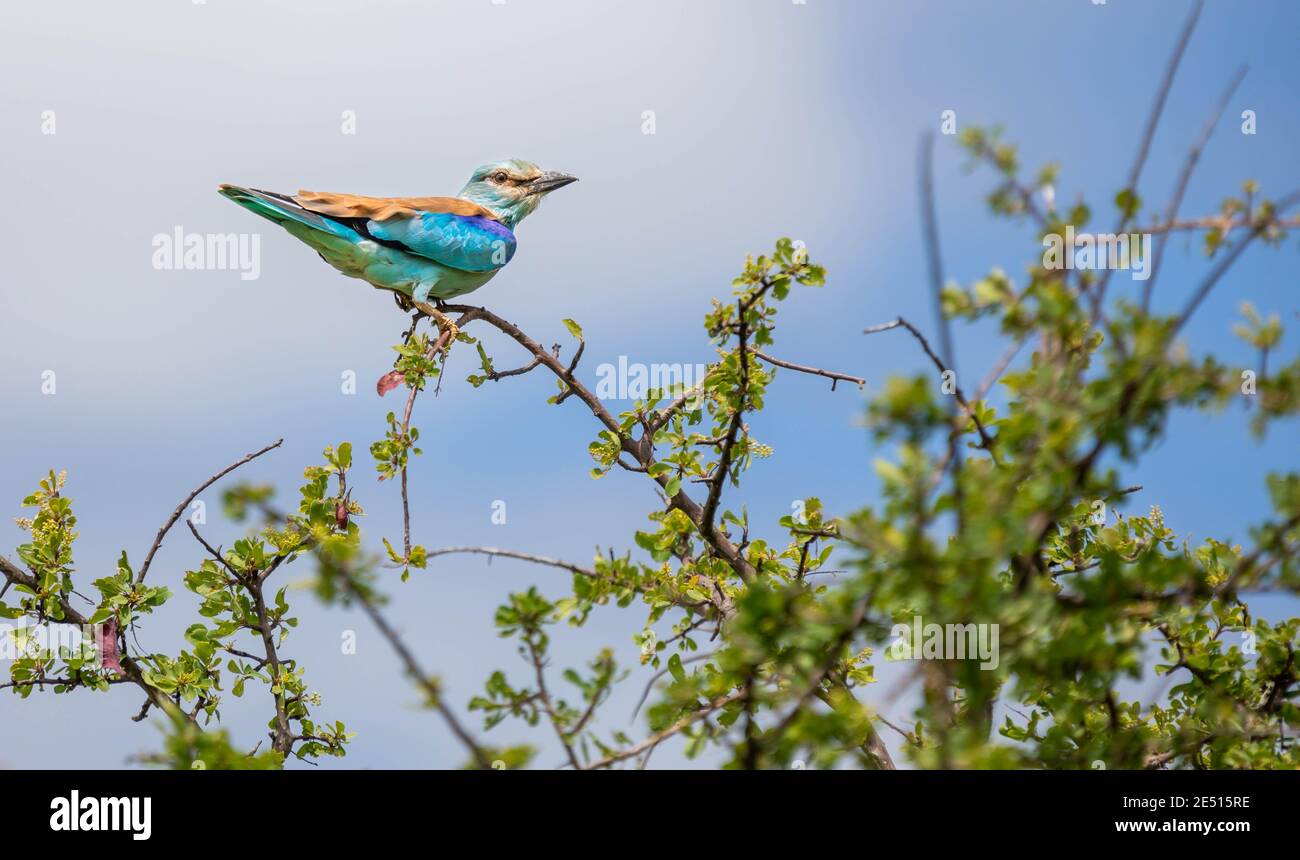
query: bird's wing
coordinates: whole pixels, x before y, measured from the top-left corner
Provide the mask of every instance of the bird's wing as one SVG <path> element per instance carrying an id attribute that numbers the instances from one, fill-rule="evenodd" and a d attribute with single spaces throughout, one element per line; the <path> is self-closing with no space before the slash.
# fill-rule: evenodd
<path id="1" fill-rule="evenodd" d="M 513 256 L 516 249 L 515 235 L 489 210 L 464 199 L 441 197 L 376 198 L 318 192 L 300 191 L 294 200 L 310 211 L 348 223 L 361 233 L 381 243 L 399 247 L 412 254 L 429 259 L 448 267 L 470 272 L 489 272 L 502 268 Z"/>
<path id="2" fill-rule="evenodd" d="M 511 230 L 499 221 L 474 215 L 466 216 L 450 213 L 417 212 L 414 217 L 396 216 L 383 221 L 368 221 L 367 228 L 372 237 L 381 241 L 398 244 L 413 254 L 433 260 L 445 266 L 470 272 L 487 272 L 499 270 L 513 257 L 517 241 Z"/>
<path id="3" fill-rule="evenodd" d="M 301 190 L 293 199 L 301 206 L 319 214 L 341 219 L 364 218 L 370 220 L 383 221 L 400 216 L 411 216 L 419 212 L 444 213 L 466 216 L 477 216 L 496 220 L 495 214 L 483 207 L 464 199 L 447 197 L 405 197 L 379 198 L 337 193 Z"/>

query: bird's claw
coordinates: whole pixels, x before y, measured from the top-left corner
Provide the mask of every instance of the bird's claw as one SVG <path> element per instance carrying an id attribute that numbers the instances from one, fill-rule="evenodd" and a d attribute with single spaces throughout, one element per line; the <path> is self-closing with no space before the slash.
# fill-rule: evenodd
<path id="1" fill-rule="evenodd" d="M 444 351 L 449 351 L 453 342 L 458 338 L 460 330 L 456 323 L 439 309 L 428 302 L 414 302 L 415 308 L 425 315 L 432 319 L 439 329 L 441 334 L 445 339 Z"/>

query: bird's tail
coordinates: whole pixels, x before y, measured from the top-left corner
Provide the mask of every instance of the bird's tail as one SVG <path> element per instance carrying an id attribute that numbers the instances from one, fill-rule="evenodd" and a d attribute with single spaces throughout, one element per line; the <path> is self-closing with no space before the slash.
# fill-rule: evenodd
<path id="1" fill-rule="evenodd" d="M 304 208 L 288 195 L 228 184 L 221 184 L 218 189 L 220 194 L 255 213 L 283 226 L 299 225 L 344 238 L 355 238 L 355 231 L 338 222 Z"/>

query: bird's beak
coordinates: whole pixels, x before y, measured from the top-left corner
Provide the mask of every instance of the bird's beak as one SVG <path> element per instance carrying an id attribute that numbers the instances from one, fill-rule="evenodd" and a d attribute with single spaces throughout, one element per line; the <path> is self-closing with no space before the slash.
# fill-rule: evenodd
<path id="1" fill-rule="evenodd" d="M 546 172 L 530 182 L 528 186 L 530 195 L 536 195 L 545 194 L 578 181 L 577 177 L 558 172 Z"/>

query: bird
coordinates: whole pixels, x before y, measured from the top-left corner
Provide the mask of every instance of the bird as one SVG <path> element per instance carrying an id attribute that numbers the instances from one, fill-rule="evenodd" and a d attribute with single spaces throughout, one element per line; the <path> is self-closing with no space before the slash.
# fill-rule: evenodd
<path id="1" fill-rule="evenodd" d="M 277 224 L 315 250 L 324 261 L 345 275 L 366 281 L 377 289 L 392 291 L 403 310 L 414 307 L 429 316 L 442 317 L 435 306 L 481 288 L 514 257 L 517 246 L 515 229 L 552 192 L 579 180 L 569 174 L 543 170 L 533 163 L 518 158 L 491 162 L 478 167 L 456 197 L 371 197 L 304 190 L 292 195 L 221 183 L 219 194 Z"/>

